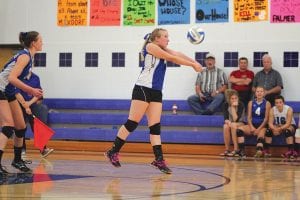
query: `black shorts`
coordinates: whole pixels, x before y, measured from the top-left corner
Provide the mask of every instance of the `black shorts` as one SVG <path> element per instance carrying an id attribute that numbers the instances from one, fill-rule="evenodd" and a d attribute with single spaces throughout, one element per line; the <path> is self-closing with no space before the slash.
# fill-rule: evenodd
<path id="1" fill-rule="evenodd" d="M 7 98 L 4 93 L 5 92 L 0 91 L 0 100 L 7 100 Z"/>
<path id="2" fill-rule="evenodd" d="M 152 102 L 162 102 L 162 92 L 160 90 L 156 90 L 142 86 L 135 85 L 132 94 L 132 100 L 139 100 L 144 101 L 149 103 Z"/>

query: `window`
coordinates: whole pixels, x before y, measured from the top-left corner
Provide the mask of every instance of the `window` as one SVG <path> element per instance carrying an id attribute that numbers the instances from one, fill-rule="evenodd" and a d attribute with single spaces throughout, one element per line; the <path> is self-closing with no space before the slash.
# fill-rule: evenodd
<path id="1" fill-rule="evenodd" d="M 206 54 L 208 54 L 208 52 L 196 52 L 195 55 L 195 60 L 199 62 L 202 66 L 205 66 L 205 62 L 204 62 Z"/>
<path id="2" fill-rule="evenodd" d="M 125 53 L 123 52 L 116 52 L 112 53 L 112 67 L 125 67 Z"/>
<path id="3" fill-rule="evenodd" d="M 268 52 L 254 52 L 253 59 L 253 63 L 254 67 L 263 67 L 262 60 L 263 55 L 268 54 Z"/>
<path id="4" fill-rule="evenodd" d="M 299 52 L 284 52 L 284 67 L 298 67 L 299 65 Z"/>
<path id="5" fill-rule="evenodd" d="M 224 67 L 238 67 L 238 52 L 224 52 Z"/>
<path id="6" fill-rule="evenodd" d="M 36 53 L 34 56 L 34 66 L 37 67 L 46 67 L 46 53 Z"/>
<path id="7" fill-rule="evenodd" d="M 59 56 L 59 67 L 72 67 L 72 53 L 60 53 Z"/>
<path id="8" fill-rule="evenodd" d="M 85 56 L 85 66 L 88 67 L 98 67 L 98 53 L 94 52 L 90 52 L 92 53 L 86 53 Z"/>

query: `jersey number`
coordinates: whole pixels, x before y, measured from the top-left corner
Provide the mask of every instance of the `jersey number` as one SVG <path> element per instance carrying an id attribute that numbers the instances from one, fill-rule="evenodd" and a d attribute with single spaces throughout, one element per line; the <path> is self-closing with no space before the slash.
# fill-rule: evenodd
<path id="1" fill-rule="evenodd" d="M 285 124 L 286 122 L 286 121 L 285 117 L 275 117 L 275 124 L 279 124 L 277 125 L 281 124 Z"/>

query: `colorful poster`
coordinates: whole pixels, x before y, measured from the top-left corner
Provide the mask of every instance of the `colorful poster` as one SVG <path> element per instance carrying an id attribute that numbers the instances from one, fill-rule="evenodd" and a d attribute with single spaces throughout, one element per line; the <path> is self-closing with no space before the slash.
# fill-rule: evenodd
<path id="1" fill-rule="evenodd" d="M 271 18 L 270 16 L 271 23 L 291 23 L 300 22 L 300 0 L 271 0 Z"/>
<path id="2" fill-rule="evenodd" d="M 120 24 L 120 14 L 121 4 L 120 0 L 90 0 L 90 25 L 93 26 L 111 26 L 115 25 L 119 26 Z"/>
<path id="3" fill-rule="evenodd" d="M 224 22 L 228 22 L 229 17 L 228 16 L 228 7 L 229 5 L 228 0 L 196 0 L 196 6 L 195 4 L 196 12 L 196 23 L 209 23 Z"/>
<path id="4" fill-rule="evenodd" d="M 58 0 L 57 13 L 57 25 L 60 26 L 86 26 L 87 24 L 87 14 L 88 4 L 88 0 Z"/>
<path id="5" fill-rule="evenodd" d="M 158 3 L 158 23 L 159 25 L 166 24 L 189 24 L 190 22 L 190 1 L 182 1 L 184 0 L 179 1 L 159 0 Z"/>
<path id="6" fill-rule="evenodd" d="M 237 22 L 249 22 L 260 21 L 264 21 L 268 20 L 268 0 L 234 0 L 234 21 Z"/>
<path id="7" fill-rule="evenodd" d="M 123 5 L 123 23 L 124 25 L 133 26 L 145 26 L 154 25 L 155 23 L 155 0 L 124 0 Z"/>

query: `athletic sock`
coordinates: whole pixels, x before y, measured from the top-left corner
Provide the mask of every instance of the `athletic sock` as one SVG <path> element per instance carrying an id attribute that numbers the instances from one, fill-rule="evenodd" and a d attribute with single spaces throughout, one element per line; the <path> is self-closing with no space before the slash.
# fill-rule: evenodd
<path id="1" fill-rule="evenodd" d="M 14 156 L 14 161 L 17 162 L 21 161 L 21 159 L 22 147 L 15 147 L 14 145 L 14 154 L 15 158 Z"/>
<path id="2" fill-rule="evenodd" d="M 115 139 L 115 140 L 112 147 L 111 151 L 115 152 L 119 152 L 122 147 L 125 143 L 125 140 L 122 139 L 117 136 Z"/>
<path id="3" fill-rule="evenodd" d="M 155 160 L 163 160 L 163 156 L 162 147 L 161 145 L 154 145 L 153 147 L 153 151 L 155 156 Z"/>

